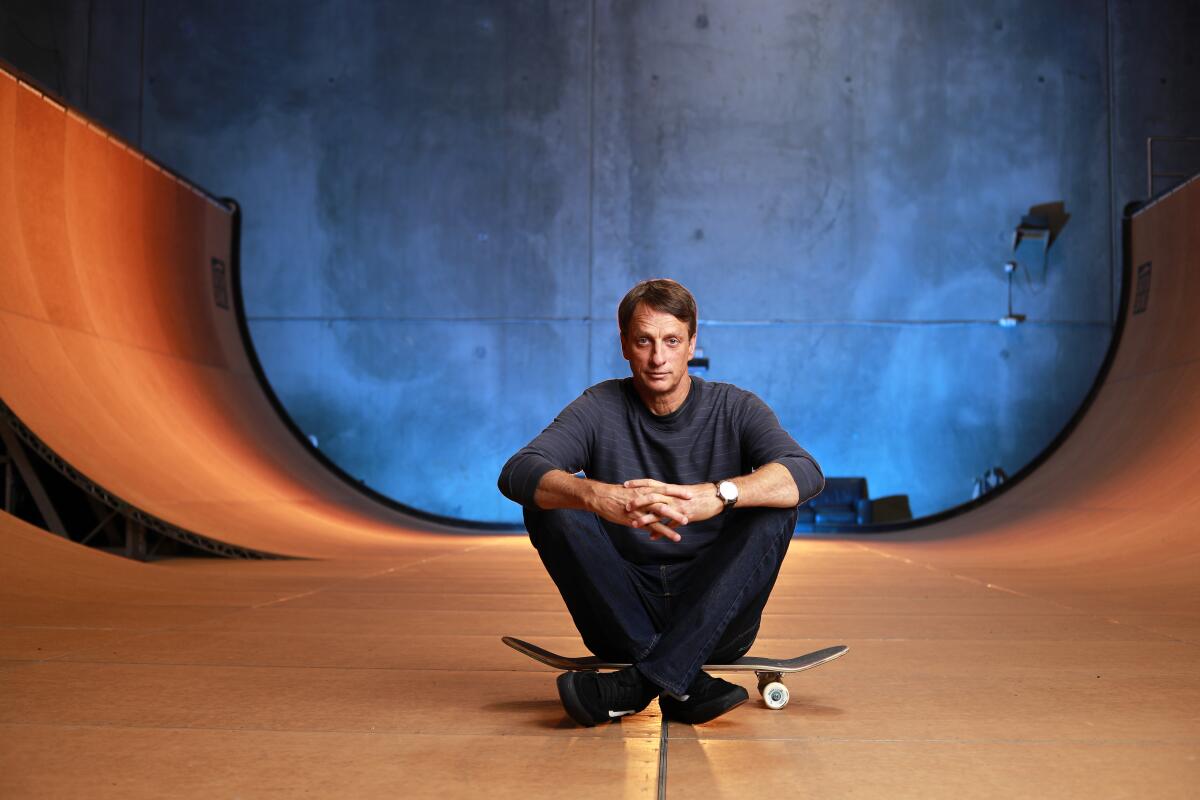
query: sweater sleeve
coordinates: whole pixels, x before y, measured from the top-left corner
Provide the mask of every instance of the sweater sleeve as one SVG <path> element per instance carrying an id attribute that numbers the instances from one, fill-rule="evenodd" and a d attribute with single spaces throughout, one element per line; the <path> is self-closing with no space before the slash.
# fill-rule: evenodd
<path id="1" fill-rule="evenodd" d="M 509 499 L 524 506 L 535 507 L 534 497 L 538 484 L 547 472 L 558 469 L 574 474 L 586 468 L 590 460 L 594 429 L 593 418 L 596 410 L 589 390 L 569 405 L 534 439 L 510 458 L 503 467 L 498 480 L 498 489 Z"/>
<path id="2" fill-rule="evenodd" d="M 779 463 L 789 470 L 798 489 L 799 505 L 820 493 L 824 486 L 824 477 L 821 469 L 811 454 L 798 445 L 782 426 L 774 412 L 760 399 L 751 392 L 745 392 L 742 403 L 741 434 L 744 467 L 747 471 L 758 468 L 768 463 Z"/>

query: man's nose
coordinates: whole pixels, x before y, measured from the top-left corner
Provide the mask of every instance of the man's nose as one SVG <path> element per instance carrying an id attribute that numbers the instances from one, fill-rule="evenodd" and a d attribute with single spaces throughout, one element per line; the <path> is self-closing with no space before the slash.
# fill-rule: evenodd
<path id="1" fill-rule="evenodd" d="M 663 344 L 656 343 L 652 348 L 651 355 L 652 361 L 656 364 L 662 364 L 665 360 L 665 348 Z"/>

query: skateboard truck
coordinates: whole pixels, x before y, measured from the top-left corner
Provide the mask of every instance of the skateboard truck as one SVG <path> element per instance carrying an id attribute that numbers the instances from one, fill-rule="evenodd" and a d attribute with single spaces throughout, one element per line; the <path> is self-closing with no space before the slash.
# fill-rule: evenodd
<path id="1" fill-rule="evenodd" d="M 790 701 L 790 693 L 783 681 L 783 674 L 776 672 L 755 672 L 758 679 L 758 690 L 768 708 L 775 710 L 783 709 Z"/>

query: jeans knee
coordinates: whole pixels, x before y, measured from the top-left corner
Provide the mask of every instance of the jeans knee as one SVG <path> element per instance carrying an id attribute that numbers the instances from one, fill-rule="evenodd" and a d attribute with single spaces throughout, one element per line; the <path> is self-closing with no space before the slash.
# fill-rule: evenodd
<path id="1" fill-rule="evenodd" d="M 729 664 L 746 655 L 755 641 L 760 628 L 760 622 L 757 618 L 750 627 L 743 630 L 737 630 L 732 633 L 727 632 L 708 660 L 712 663 L 720 663 Z"/>
<path id="2" fill-rule="evenodd" d="M 797 509 L 793 507 L 785 508 L 758 507 L 749 509 L 743 509 L 739 523 L 745 532 L 758 536 L 790 538 L 794 532 L 798 514 Z"/>
<path id="3" fill-rule="evenodd" d="M 580 635 L 586 649 L 597 657 L 611 663 L 622 664 L 634 663 L 638 659 L 631 646 L 627 643 L 623 645 L 612 641 L 601 635 L 594 635 L 589 631 L 580 631 Z"/>
<path id="4" fill-rule="evenodd" d="M 559 541 L 573 531 L 578 533 L 582 526 L 591 522 L 584 512 L 568 509 L 544 509 L 526 506 L 523 510 L 524 523 L 532 544 L 540 550 L 544 545 Z"/>

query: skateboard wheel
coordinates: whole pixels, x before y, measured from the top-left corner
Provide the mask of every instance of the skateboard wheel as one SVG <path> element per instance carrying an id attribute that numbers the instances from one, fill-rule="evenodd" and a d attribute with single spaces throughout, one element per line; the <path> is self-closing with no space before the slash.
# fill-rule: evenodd
<path id="1" fill-rule="evenodd" d="M 788 704 L 790 697 L 789 691 L 783 683 L 777 681 L 769 683 L 761 689 L 763 699 L 768 708 L 778 710 L 783 708 Z"/>

